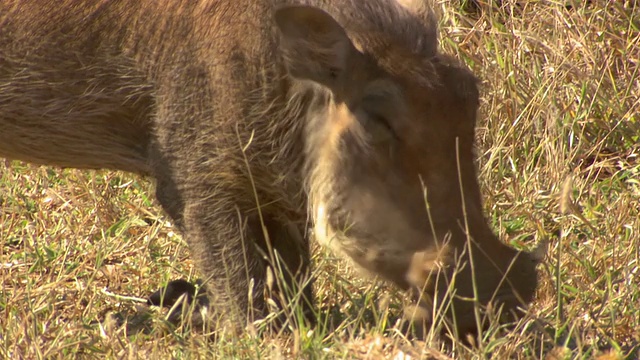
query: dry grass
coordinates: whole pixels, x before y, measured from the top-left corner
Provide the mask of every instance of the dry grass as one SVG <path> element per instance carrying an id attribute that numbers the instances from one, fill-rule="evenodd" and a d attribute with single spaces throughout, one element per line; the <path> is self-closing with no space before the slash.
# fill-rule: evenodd
<path id="1" fill-rule="evenodd" d="M 269 358 L 446 359 L 451 358 L 632 359 L 640 357 L 640 164 L 638 160 L 640 129 L 640 7 L 630 0 L 585 2 L 551 1 L 503 1 L 503 8 L 481 5 L 482 11 L 469 12 L 457 2 L 440 1 L 443 49 L 465 61 L 482 80 L 482 113 L 478 133 L 478 155 L 486 212 L 500 237 L 517 246 L 530 248 L 540 240 L 549 240 L 548 257 L 540 272 L 542 285 L 528 315 L 510 332 L 494 327 L 472 348 L 460 343 L 448 344 L 429 337 L 426 342 L 409 341 L 393 330 L 399 310 L 398 294 L 383 284 L 364 279 L 327 252 L 317 249 L 314 257 L 318 274 L 316 289 L 322 321 L 330 325 L 283 335 L 221 339 L 216 344 L 197 332 L 165 326 L 162 316 L 130 299 L 117 296 L 145 296 L 171 279 L 195 276 L 186 246 L 152 198 L 153 188 L 148 181 L 118 172 L 87 172 L 37 167 L 16 162 L 0 165 L 0 282 L 0 358 Z M 118 327 L 118 317 L 127 319 L 130 326 Z"/>

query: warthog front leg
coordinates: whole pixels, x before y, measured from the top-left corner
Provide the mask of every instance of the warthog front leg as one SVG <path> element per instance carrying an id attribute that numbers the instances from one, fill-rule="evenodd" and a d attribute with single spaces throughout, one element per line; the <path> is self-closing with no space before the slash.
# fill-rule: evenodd
<path id="1" fill-rule="evenodd" d="M 300 309 L 302 317 L 310 324 L 315 324 L 315 319 L 313 307 L 312 281 L 310 271 L 310 252 L 308 238 L 303 236 L 304 232 L 293 223 L 276 221 L 271 217 L 264 215 L 261 220 L 257 215 L 249 219 L 250 234 L 254 234 L 261 258 L 268 270 L 266 286 L 268 296 L 274 301 L 278 309 L 285 310 L 278 318 L 279 325 L 286 321 L 297 321 L 296 311 Z"/>
<path id="2" fill-rule="evenodd" d="M 313 316 L 312 284 L 308 279 L 310 258 L 308 241 L 296 226 L 279 222 L 265 214 L 261 219 L 256 215 L 244 216 L 237 211 L 221 212 L 219 203 L 214 205 L 206 202 L 201 202 L 186 206 L 184 216 L 184 233 L 198 268 L 203 277 L 201 283 L 207 294 L 194 297 L 197 288 L 184 280 L 175 280 L 150 296 L 149 304 L 172 307 L 181 295 L 186 295 L 186 306 L 196 298 L 195 312 L 191 318 L 193 325 L 201 325 L 202 318 L 198 311 L 206 307 L 213 325 L 217 329 L 225 328 L 239 333 L 249 322 L 266 317 L 270 310 L 284 310 L 276 316 L 275 325 L 281 325 L 287 320 L 294 320 L 290 316 L 299 304 L 303 316 L 310 324 L 316 323 Z M 179 323 L 184 305 L 174 307 L 168 319 L 174 323 Z M 277 306 L 272 309 L 267 302 Z"/>

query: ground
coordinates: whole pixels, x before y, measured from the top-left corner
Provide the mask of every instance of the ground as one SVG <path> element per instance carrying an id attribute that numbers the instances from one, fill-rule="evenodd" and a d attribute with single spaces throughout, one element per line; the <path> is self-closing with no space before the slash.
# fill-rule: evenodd
<path id="1" fill-rule="evenodd" d="M 455 1 L 436 1 L 441 23 L 440 48 L 464 61 L 481 79 L 482 101 L 477 140 L 479 173 L 488 221 L 504 241 L 526 250 L 546 241 L 546 258 L 540 268 L 541 287 L 525 318 L 510 330 L 493 327 L 472 345 L 461 342 L 448 342 L 430 335 L 424 341 L 408 340 L 395 329 L 401 295 L 381 282 L 364 278 L 328 251 L 315 247 L 316 289 L 321 325 L 312 330 L 256 337 L 256 329 L 239 338 L 223 338 L 214 343 L 200 333 L 183 328 L 173 329 L 163 322 L 163 312 L 137 301 L 172 279 L 196 277 L 186 245 L 153 198 L 153 183 L 146 179 L 119 172 L 63 170 L 10 161 L 0 163 L 0 358 L 204 358 L 281 359 L 296 358 L 397 359 L 504 358 L 527 359 L 634 359 L 640 357 L 640 111 L 640 6 L 633 1 L 502 1 L 503 7 L 489 6 L 480 0 L 475 8 Z M 129 326 L 117 326 L 126 318 Z"/>

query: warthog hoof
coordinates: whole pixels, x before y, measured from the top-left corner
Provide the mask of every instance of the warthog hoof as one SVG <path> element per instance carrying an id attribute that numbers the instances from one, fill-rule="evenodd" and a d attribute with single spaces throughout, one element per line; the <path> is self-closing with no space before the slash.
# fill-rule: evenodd
<path id="1" fill-rule="evenodd" d="M 167 316 L 167 321 L 174 325 L 179 325 L 182 321 L 182 314 L 189 309 L 195 297 L 196 302 L 191 317 L 191 325 L 200 327 L 204 322 L 204 314 L 210 305 L 204 288 L 200 279 L 196 280 L 199 289 L 193 284 L 183 279 L 171 281 L 164 287 L 152 293 L 147 300 L 148 305 L 158 306 L 168 308 L 169 312 Z"/>

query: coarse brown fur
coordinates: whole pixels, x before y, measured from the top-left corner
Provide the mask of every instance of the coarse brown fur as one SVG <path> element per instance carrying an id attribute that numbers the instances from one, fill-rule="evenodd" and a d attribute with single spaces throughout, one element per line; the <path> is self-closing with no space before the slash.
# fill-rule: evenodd
<path id="1" fill-rule="evenodd" d="M 419 304 L 443 299 L 447 284 L 429 274 L 452 276 L 456 258 L 472 251 L 480 305 L 497 299 L 508 311 L 531 300 L 537 287 L 534 256 L 516 251 L 500 242 L 485 223 L 473 160 L 474 129 L 478 98 L 476 80 L 470 72 L 438 52 L 435 22 L 427 7 L 411 8 L 416 1 L 287 1 L 300 6 L 285 6 L 285 1 L 223 0 L 141 1 L 1 0 L 0 5 L 0 156 L 62 167 L 119 169 L 155 177 L 158 200 L 183 233 L 206 283 L 213 312 L 233 327 L 242 327 L 247 320 L 267 314 L 264 293 L 267 269 L 277 252 L 286 267 L 282 280 L 293 288 L 307 277 L 309 265 L 307 224 L 310 219 L 317 239 L 351 258 L 360 267 L 426 297 Z M 463 332 L 474 327 L 473 302 L 455 299 L 456 323 Z M 469 265 L 459 273 L 454 288 L 461 297 L 474 297 Z M 306 285 L 303 293 L 311 300 L 311 286 Z"/>

